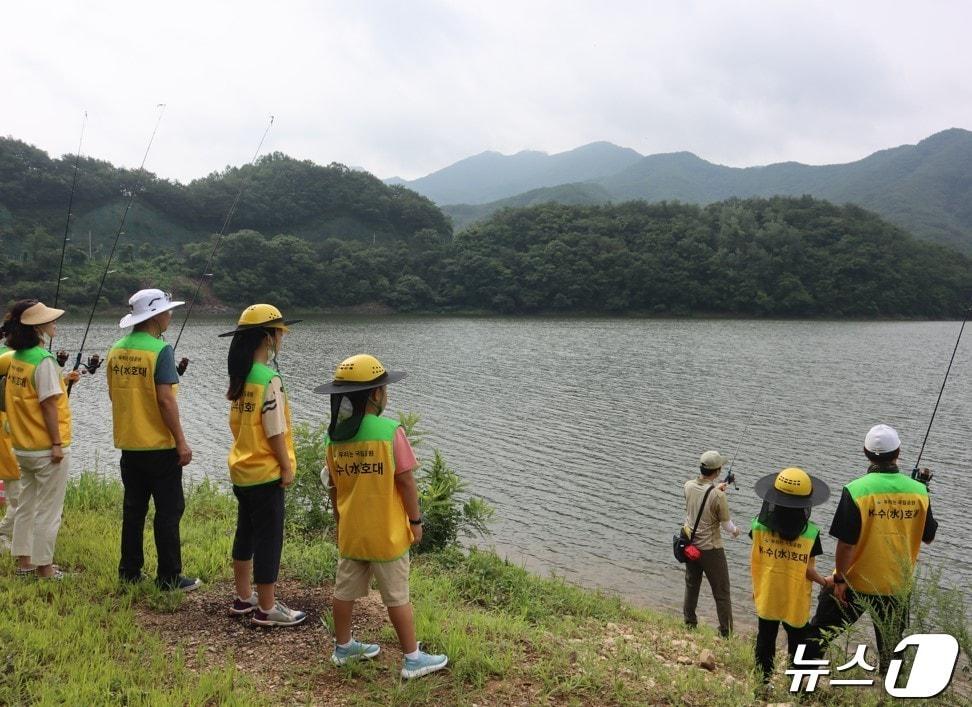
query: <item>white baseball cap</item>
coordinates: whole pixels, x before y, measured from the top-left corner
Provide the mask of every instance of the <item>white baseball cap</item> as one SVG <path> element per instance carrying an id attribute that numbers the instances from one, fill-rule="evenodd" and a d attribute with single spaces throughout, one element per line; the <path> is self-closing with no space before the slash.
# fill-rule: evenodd
<path id="1" fill-rule="evenodd" d="M 119 323 L 120 328 L 130 327 L 145 321 L 159 314 L 184 304 L 184 301 L 172 301 L 170 294 L 158 289 L 144 289 L 137 292 L 129 299 L 130 313 L 124 316 Z"/>
<path id="2" fill-rule="evenodd" d="M 699 459 L 700 467 L 710 471 L 718 469 L 724 466 L 728 461 L 728 459 L 722 456 L 719 452 L 710 450 L 703 453 Z"/>
<path id="3" fill-rule="evenodd" d="M 868 451 L 874 454 L 883 454 L 895 451 L 900 448 L 900 440 L 898 434 L 895 429 L 885 424 L 879 424 L 872 427 L 868 432 L 865 438 L 864 444 L 864 448 Z"/>

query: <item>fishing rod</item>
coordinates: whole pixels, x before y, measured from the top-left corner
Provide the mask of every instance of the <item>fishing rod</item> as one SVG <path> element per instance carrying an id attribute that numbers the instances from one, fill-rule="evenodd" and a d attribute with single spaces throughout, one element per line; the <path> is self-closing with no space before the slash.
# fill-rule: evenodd
<path id="1" fill-rule="evenodd" d="M 745 437 L 758 409 L 763 393 L 761 390 L 753 406 L 745 427 L 738 441 L 729 464 L 726 476 L 723 480 L 723 483 L 732 484 L 735 489 L 738 490 L 738 486 L 735 475 L 732 470 L 734 462 L 742 442 Z"/>
<path id="2" fill-rule="evenodd" d="M 186 325 L 189 319 L 195 302 L 205 279 L 212 276 L 210 269 L 222 240 L 240 201 L 242 194 L 252 175 L 252 168 L 244 177 L 233 201 L 226 214 L 210 255 L 202 274 L 198 280 L 194 291 L 186 309 L 186 313 L 173 346 L 173 352 L 178 345 Z M 252 159 L 249 164 L 251 168 L 255 165 L 265 140 L 274 122 L 274 116 L 271 115 L 267 126 L 260 140 Z M 189 358 L 182 358 L 176 368 L 181 376 L 189 365 Z"/>
<path id="3" fill-rule="evenodd" d="M 109 272 L 112 260 L 127 219 L 128 214 L 133 204 L 139 186 L 136 182 L 132 187 L 109 253 L 105 267 L 83 335 L 74 366 L 72 370 L 76 371 L 83 365 L 88 373 L 94 373 L 101 366 L 101 358 L 96 354 L 92 354 L 84 365 L 81 360 L 85 344 L 101 294 L 106 279 Z M 161 103 L 156 106 L 160 111 L 137 173 L 141 173 L 144 169 L 148 154 L 153 143 L 166 108 L 166 104 Z M 70 395 L 73 381 L 69 381 L 66 394 Z"/>
<path id="4" fill-rule="evenodd" d="M 73 201 L 78 183 L 79 165 L 87 119 L 87 112 L 84 110 L 81 134 L 75 159 L 72 183 L 70 193 L 58 273 L 53 307 L 57 308 L 63 272 L 66 249 L 69 238 L 69 234 L 72 215 Z M 69 357 L 66 351 L 59 351 L 57 355 L 59 365 L 63 366 Z M 53 341 L 53 336 L 49 340 L 48 350 L 52 351 Z"/>
<path id="5" fill-rule="evenodd" d="M 927 485 L 931 480 L 934 474 L 929 470 L 923 470 L 919 468 L 920 461 L 932 427 L 948 378 L 953 363 L 961 340 L 965 325 L 967 323 L 972 307 L 967 307 L 945 374 L 922 444 L 911 475 L 913 479 L 920 481 Z"/>

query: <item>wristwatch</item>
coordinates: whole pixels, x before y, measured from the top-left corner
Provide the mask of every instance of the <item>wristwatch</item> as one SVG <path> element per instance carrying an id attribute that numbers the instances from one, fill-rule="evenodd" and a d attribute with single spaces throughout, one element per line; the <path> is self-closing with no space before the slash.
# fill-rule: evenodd
<path id="1" fill-rule="evenodd" d="M 423 521 L 423 519 L 421 516 L 417 519 L 413 519 L 409 518 L 409 524 L 414 526 L 415 525 L 422 525 Z"/>

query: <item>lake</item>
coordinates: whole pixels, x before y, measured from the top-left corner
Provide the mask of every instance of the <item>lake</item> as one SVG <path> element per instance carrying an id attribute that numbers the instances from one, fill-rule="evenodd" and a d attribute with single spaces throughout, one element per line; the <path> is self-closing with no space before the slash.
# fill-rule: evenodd
<path id="1" fill-rule="evenodd" d="M 340 317 L 309 320 L 293 326 L 278 360 L 291 396 L 295 420 L 318 424 L 327 418 L 327 399 L 310 391 L 330 378 L 338 361 L 353 353 L 372 352 L 389 368 L 408 370 L 408 379 L 389 388 L 389 410 L 417 412 L 427 436 L 419 455 L 427 459 L 436 447 L 476 493 L 497 508 L 491 543 L 502 554 L 541 573 L 553 572 L 585 586 L 603 588 L 639 603 L 680 608 L 684 575 L 671 554 L 670 537 L 683 518 L 682 483 L 696 474 L 699 454 L 713 448 L 730 457 L 737 446 L 738 491 L 730 491 L 730 508 L 737 524 L 745 527 L 760 505 L 752 486 L 761 475 L 795 464 L 828 481 L 835 493 L 813 513 L 825 536 L 821 570 L 832 569 L 835 541 L 826 535 L 842 485 L 867 469 L 861 446 L 868 427 L 880 421 L 896 426 L 902 439 L 902 468 L 912 468 L 958 332 L 959 322 L 862 322 L 666 319 Z M 931 503 L 940 524 L 937 542 L 922 551 L 922 564 L 947 567 L 948 583 L 967 588 L 972 582 L 972 565 L 967 548 L 972 532 L 966 513 L 970 471 L 970 342 L 963 339 L 921 464 L 935 469 Z M 227 422 L 225 357 L 229 341 L 215 336 L 234 327 L 231 319 L 193 319 L 176 352 L 193 360 L 179 393 L 184 426 L 195 455 L 186 475 L 227 481 L 225 458 L 231 440 Z M 72 394 L 74 467 L 116 474 L 118 453 L 112 447 L 110 410 L 103 370 L 79 383 Z M 737 621 L 752 620 L 748 567 L 749 539 L 726 541 Z M 94 324 L 85 353 L 104 353 L 121 332 L 111 321 Z M 56 344 L 72 351 L 79 344 L 82 324 L 62 324 Z M 712 599 L 704 585 L 699 612 L 713 618 Z"/>

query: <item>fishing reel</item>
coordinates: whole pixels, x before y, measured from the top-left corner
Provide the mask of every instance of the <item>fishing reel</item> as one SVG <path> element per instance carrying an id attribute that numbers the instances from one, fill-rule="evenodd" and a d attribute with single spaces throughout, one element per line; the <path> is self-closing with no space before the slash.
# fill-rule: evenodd
<path id="1" fill-rule="evenodd" d="M 922 483 L 927 487 L 934 476 L 933 472 L 927 468 L 921 468 L 915 467 L 911 474 L 911 478 Z"/>
<path id="2" fill-rule="evenodd" d="M 103 362 L 101 358 L 98 354 L 93 354 L 88 357 L 87 362 L 81 363 L 79 367 L 84 369 L 86 373 L 93 374 L 100 368 Z"/>
<path id="3" fill-rule="evenodd" d="M 735 490 L 738 490 L 738 486 L 736 480 L 736 476 L 730 468 L 727 473 L 725 478 L 723 479 L 723 483 L 733 486 Z"/>
<path id="4" fill-rule="evenodd" d="M 177 372 L 179 376 L 183 375 L 187 369 L 190 362 L 190 359 L 186 357 L 181 358 L 176 367 Z"/>
<path id="5" fill-rule="evenodd" d="M 59 367 L 63 368 L 69 359 L 70 357 L 69 353 L 65 350 L 62 349 L 57 352 L 55 356 Z"/>

